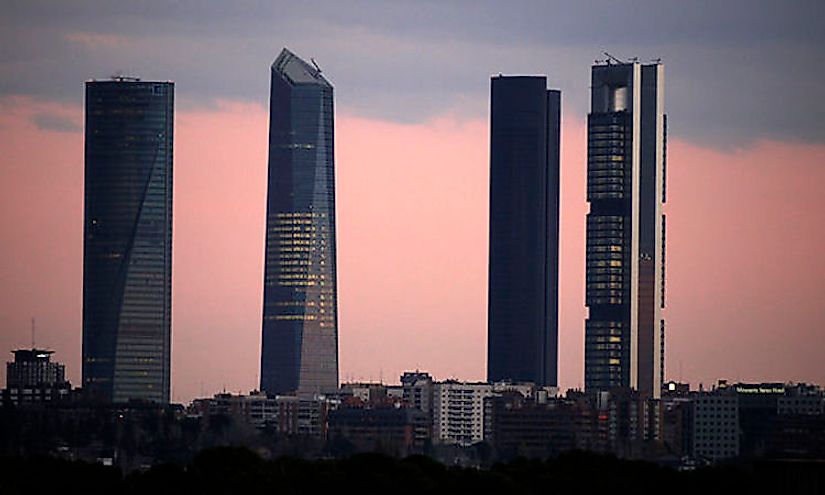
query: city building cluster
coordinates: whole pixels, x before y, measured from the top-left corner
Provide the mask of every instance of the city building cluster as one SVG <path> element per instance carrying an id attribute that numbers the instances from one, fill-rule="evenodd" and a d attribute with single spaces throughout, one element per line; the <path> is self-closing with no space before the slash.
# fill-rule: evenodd
<path id="1" fill-rule="evenodd" d="M 421 370 L 402 374 L 399 386 L 380 383 L 339 383 L 333 89 L 319 67 L 284 49 L 271 66 L 269 145 L 259 391 L 195 399 L 189 406 L 170 405 L 173 133 L 174 83 L 123 77 L 86 82 L 82 388 L 72 389 L 60 364 L 51 361 L 51 350 L 19 349 L 8 367 L 2 408 L 5 452 L 46 453 L 137 468 L 152 462 L 185 459 L 204 447 L 241 444 L 269 456 L 288 454 L 318 457 L 377 451 L 397 456 L 427 454 L 451 464 L 478 465 L 519 456 L 548 457 L 570 450 L 588 450 L 630 458 L 655 460 L 684 468 L 740 457 L 825 458 L 825 398 L 819 386 L 800 384 L 719 384 L 708 390 L 665 381 L 665 229 L 667 119 L 664 110 L 664 65 L 610 58 L 591 67 L 591 111 L 587 117 L 586 303 L 584 389 L 558 393 L 558 342 L 561 91 L 548 89 L 546 76 L 500 75 L 491 78 L 490 147 L 490 197 L 487 382 L 439 381 Z"/>
<path id="2" fill-rule="evenodd" d="M 145 401 L 112 403 L 79 388 L 71 389 L 58 373 L 47 379 L 27 371 L 36 366 L 61 367 L 46 358 L 21 354 L 17 361 L 9 364 L 9 376 L 29 375 L 27 380 L 10 379 L 3 393 L 1 447 L 6 453 L 43 454 L 118 465 L 126 469 L 138 469 L 160 462 L 187 461 L 204 448 L 220 446 L 244 446 L 267 458 L 288 455 L 316 458 L 338 457 L 373 451 L 399 457 L 417 454 L 427 455 L 448 464 L 482 466 L 519 457 L 548 458 L 573 450 L 584 450 L 632 459 L 644 459 L 684 469 L 735 459 L 808 459 L 825 457 L 825 391 L 816 385 L 785 383 L 719 383 L 708 390 L 691 390 L 686 383 L 667 382 L 659 399 L 625 387 L 592 394 L 570 389 L 562 396 L 556 387 L 541 387 L 525 382 L 462 382 L 455 380 L 435 380 L 430 374 L 417 370 L 403 373 L 399 384 L 369 383 L 344 383 L 333 393 L 309 396 L 267 394 L 256 390 L 246 394 L 219 393 L 184 406 Z"/>

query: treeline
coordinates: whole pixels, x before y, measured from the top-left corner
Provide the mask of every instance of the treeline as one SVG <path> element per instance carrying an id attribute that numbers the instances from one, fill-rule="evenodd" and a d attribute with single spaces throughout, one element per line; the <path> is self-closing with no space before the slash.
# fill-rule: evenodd
<path id="1" fill-rule="evenodd" d="M 484 469 L 449 467 L 421 455 L 400 460 L 376 454 L 364 454 L 336 460 L 305 460 L 287 457 L 265 460 L 247 449 L 225 447 L 203 451 L 186 465 L 164 464 L 123 475 L 118 468 L 46 457 L 21 458 L 13 457 L 0 458 L 0 493 L 9 495 L 34 493 L 131 494 L 156 493 L 237 494 L 255 493 L 292 494 L 310 493 L 453 494 L 497 493 L 504 494 L 631 494 L 774 493 L 825 493 L 825 463 L 809 462 L 782 463 L 774 461 L 757 464 L 718 466 L 683 472 L 645 462 L 621 460 L 614 457 L 580 452 L 571 452 L 547 461 L 519 459 Z"/>

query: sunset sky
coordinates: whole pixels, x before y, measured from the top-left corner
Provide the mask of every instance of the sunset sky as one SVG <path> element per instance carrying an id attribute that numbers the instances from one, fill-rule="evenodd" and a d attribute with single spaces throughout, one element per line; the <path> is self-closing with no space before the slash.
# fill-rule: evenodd
<path id="1" fill-rule="evenodd" d="M 83 82 L 117 73 L 175 82 L 174 216 L 172 397 L 179 402 L 225 390 L 246 392 L 257 387 L 260 345 L 267 152 L 269 65 L 285 45 L 304 59 L 315 58 L 335 88 L 340 379 L 397 381 L 402 371 L 422 368 L 438 378 L 485 379 L 490 76 L 496 74 L 545 74 L 563 98 L 559 373 L 562 388 L 583 386 L 586 135 L 590 65 L 607 51 L 620 58 L 661 59 L 665 65 L 668 144 L 666 378 L 708 384 L 716 380 L 825 382 L 825 64 L 825 3 L 820 1 L 572 2 L 228 2 L 216 1 L 130 2 L 4 1 L 0 6 L 0 353 L 31 345 L 31 317 L 37 318 L 37 345 L 54 349 L 74 385 L 80 385 L 83 197 Z"/>

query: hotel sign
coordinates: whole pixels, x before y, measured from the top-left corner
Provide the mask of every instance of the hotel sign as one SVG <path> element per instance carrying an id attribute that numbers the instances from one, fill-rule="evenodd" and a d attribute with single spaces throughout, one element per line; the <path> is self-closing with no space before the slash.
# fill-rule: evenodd
<path id="1" fill-rule="evenodd" d="M 785 394 L 785 387 L 745 387 L 737 386 L 735 389 L 737 393 L 742 394 Z"/>

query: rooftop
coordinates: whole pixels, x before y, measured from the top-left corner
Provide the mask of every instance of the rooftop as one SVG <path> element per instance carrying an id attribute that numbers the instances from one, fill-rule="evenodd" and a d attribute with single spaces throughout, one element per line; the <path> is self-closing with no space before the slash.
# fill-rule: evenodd
<path id="1" fill-rule="evenodd" d="M 30 349 L 19 349 L 11 351 L 15 357 L 15 362 L 23 362 L 41 360 L 49 360 L 50 356 L 54 353 L 54 351 L 43 349 L 32 348 Z"/>
<path id="2" fill-rule="evenodd" d="M 331 87 L 331 85 L 321 74 L 321 69 L 313 62 L 312 66 L 309 64 L 285 48 L 284 48 L 276 59 L 272 65 L 272 69 L 277 71 L 293 84 L 314 84 Z"/>

